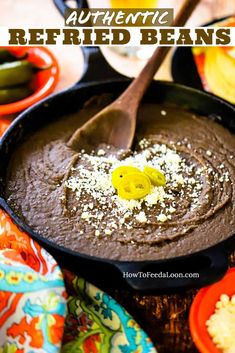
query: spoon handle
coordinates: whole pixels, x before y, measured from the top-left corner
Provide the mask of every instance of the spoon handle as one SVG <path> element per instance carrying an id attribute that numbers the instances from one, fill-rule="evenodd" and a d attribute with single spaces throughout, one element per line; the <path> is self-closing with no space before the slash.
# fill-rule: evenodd
<path id="1" fill-rule="evenodd" d="M 115 104 L 125 106 L 127 111 L 136 112 L 136 111 L 143 96 L 151 82 L 156 72 L 159 68 L 172 46 L 158 46 L 152 56 L 144 67 L 140 73 L 132 82 L 126 91 L 116 100 Z M 180 27 L 184 25 L 196 7 L 200 0 L 185 0 L 178 14 L 172 24 L 173 27 Z"/>

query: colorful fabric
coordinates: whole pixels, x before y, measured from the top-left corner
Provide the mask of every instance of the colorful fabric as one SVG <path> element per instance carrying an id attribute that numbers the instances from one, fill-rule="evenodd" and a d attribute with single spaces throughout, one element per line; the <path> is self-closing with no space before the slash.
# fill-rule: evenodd
<path id="1" fill-rule="evenodd" d="M 60 347 L 63 334 L 64 323 L 64 319 L 66 311 L 66 296 L 62 274 L 54 259 L 34 241 L 25 234 L 19 231 L 17 227 L 12 223 L 10 218 L 2 211 L 0 211 L 0 323 L 0 353 L 43 353 L 41 352 L 53 353 L 58 352 Z"/>
<path id="2" fill-rule="evenodd" d="M 66 270 L 62 273 L 54 259 L 34 241 L 28 237 L 25 233 L 21 232 L 4 211 L 0 210 L 0 353 L 54 353 L 58 352 L 67 353 L 157 353 L 152 343 L 145 333 L 125 310 L 112 298 L 83 279 Z M 64 285 L 63 276 L 66 279 L 67 294 Z"/>
<path id="3" fill-rule="evenodd" d="M 65 326 L 62 353 L 78 352 L 81 353 L 96 353 L 100 352 L 105 353 L 157 353 L 152 343 L 146 334 L 126 311 L 111 297 L 83 279 L 67 272 L 64 277 L 69 279 L 69 283 L 70 291 L 74 294 L 68 297 L 68 312 Z"/>

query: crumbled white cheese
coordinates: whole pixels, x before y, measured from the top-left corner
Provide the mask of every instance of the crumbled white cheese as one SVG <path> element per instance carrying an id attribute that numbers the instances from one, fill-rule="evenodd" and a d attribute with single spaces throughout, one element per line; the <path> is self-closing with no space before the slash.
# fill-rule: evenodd
<path id="1" fill-rule="evenodd" d="M 145 213 L 146 212 L 142 211 L 140 213 L 135 216 L 137 217 L 135 217 L 137 221 L 141 223 L 145 223 L 147 222 L 147 218 Z"/>
<path id="2" fill-rule="evenodd" d="M 111 235 L 112 233 L 113 232 L 109 229 L 105 229 L 105 231 L 104 231 L 106 235 Z"/>
<path id="3" fill-rule="evenodd" d="M 208 331 L 214 343 L 219 350 L 224 353 L 231 353 L 235 352 L 235 338 L 234 340 L 235 334 L 235 294 L 230 298 L 227 294 L 222 294 L 219 301 L 216 303 L 215 310 L 214 314 L 211 315 L 209 319 L 206 323 Z"/>
<path id="4" fill-rule="evenodd" d="M 89 212 L 84 212 L 81 214 L 81 218 L 84 219 L 89 219 L 91 215 L 90 216 Z"/>
<path id="5" fill-rule="evenodd" d="M 189 198 L 191 209 L 198 207 L 198 201 L 203 185 L 203 181 L 209 172 L 209 167 L 199 167 L 185 159 L 177 149 L 176 145 L 181 147 L 181 142 L 174 144 L 173 140 L 170 147 L 163 143 L 152 143 L 150 140 L 144 139 L 139 142 L 140 150 L 133 153 L 133 154 L 122 151 L 123 157 L 112 155 L 111 151 L 107 154 L 100 148 L 97 153 L 86 154 L 84 151 L 79 154 L 80 163 L 75 167 L 70 168 L 72 172 L 68 180 L 64 182 L 64 186 L 70 189 L 78 203 L 75 209 L 81 209 L 81 220 L 90 224 L 94 229 L 94 233 L 100 230 L 102 234 L 109 234 L 118 229 L 124 229 L 129 230 L 136 226 L 136 221 L 142 223 L 146 223 L 152 215 L 160 222 L 170 221 L 173 214 L 180 203 L 185 197 Z M 146 165 L 159 170 L 166 176 L 166 186 L 152 186 L 148 195 L 141 199 L 137 200 L 125 200 L 119 197 L 115 189 L 112 184 L 112 173 L 116 168 L 122 166 L 133 166 L 143 171 Z M 224 178 L 229 178 L 224 173 Z M 202 175 L 205 175 L 203 180 Z"/>
<path id="6" fill-rule="evenodd" d="M 170 206 L 168 210 L 169 210 L 170 213 L 173 213 L 177 210 L 172 206 Z"/>
<path id="7" fill-rule="evenodd" d="M 191 184 L 195 184 L 196 182 L 195 178 L 193 177 L 191 177 L 188 179 L 188 183 Z"/>
<path id="8" fill-rule="evenodd" d="M 166 196 L 166 192 L 165 192 L 163 187 L 154 187 L 151 193 L 145 197 L 145 200 L 148 205 L 154 205 L 158 203 L 159 202 L 163 201 Z"/>
<path id="9" fill-rule="evenodd" d="M 98 156 L 104 156 L 105 155 L 105 151 L 103 149 L 99 149 L 97 153 Z"/>
<path id="10" fill-rule="evenodd" d="M 183 185 L 184 183 L 184 179 L 182 175 L 175 175 L 174 178 L 177 183 Z"/>
<path id="11" fill-rule="evenodd" d="M 157 216 L 157 220 L 161 222 L 163 222 L 167 221 L 167 216 L 165 214 L 161 214 Z"/>
<path id="12" fill-rule="evenodd" d="M 97 218 L 100 222 L 104 216 L 105 215 L 101 212 L 97 215 Z"/>

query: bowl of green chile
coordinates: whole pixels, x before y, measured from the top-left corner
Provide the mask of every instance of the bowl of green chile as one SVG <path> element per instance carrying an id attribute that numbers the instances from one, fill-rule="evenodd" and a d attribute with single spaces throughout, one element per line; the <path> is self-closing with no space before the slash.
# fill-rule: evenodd
<path id="1" fill-rule="evenodd" d="M 0 48 L 0 64 L 2 64 L 6 62 L 10 62 L 23 59 L 26 59 L 28 55 L 27 52 L 19 53 L 17 56 L 17 54 L 12 52 L 5 48 Z"/>
<path id="2" fill-rule="evenodd" d="M 0 52 L 0 104 L 8 104 L 22 99 L 32 94 L 33 92 L 32 88 L 30 87 L 30 83 L 35 73 L 40 70 L 44 70 L 50 68 L 50 66 L 46 66 L 42 67 L 37 66 L 33 63 L 27 60 L 27 53 L 22 57 L 17 57 L 12 54 L 5 49 L 1 49 Z M 2 60 L 5 59 L 5 61 Z"/>
<path id="3" fill-rule="evenodd" d="M 22 110 L 33 104 L 44 97 L 53 90 L 58 80 L 58 65 L 56 60 L 49 50 L 47 48 L 39 47 L 14 47 L 14 49 L 10 48 L 0 48 L 0 115 L 13 114 Z M 45 72 L 45 74 L 41 74 L 41 72 Z"/>

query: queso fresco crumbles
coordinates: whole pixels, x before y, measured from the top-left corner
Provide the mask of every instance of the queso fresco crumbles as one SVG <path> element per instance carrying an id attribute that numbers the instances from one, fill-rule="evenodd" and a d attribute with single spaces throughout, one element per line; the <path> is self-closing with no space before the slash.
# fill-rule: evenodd
<path id="1" fill-rule="evenodd" d="M 106 104 L 100 96 L 92 99 L 77 113 L 52 122 L 27 138 L 14 153 L 9 164 L 5 189 L 5 195 L 11 207 L 24 222 L 36 232 L 56 243 L 79 252 L 105 258 L 128 260 L 162 259 L 191 253 L 215 244 L 233 234 L 235 229 L 235 137 L 221 125 L 207 118 L 199 116 L 174 106 L 150 104 L 143 104 L 139 110 L 135 144 L 132 151 L 117 149 L 111 146 L 101 145 L 90 154 L 83 150 L 78 153 L 68 147 L 66 143 L 73 132 Z"/>

